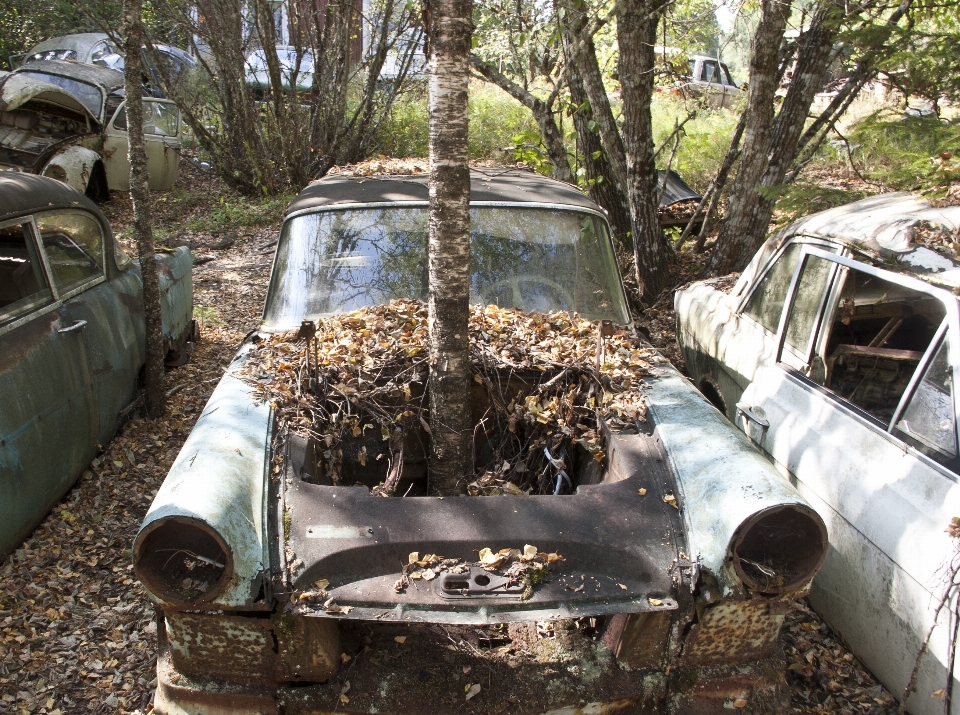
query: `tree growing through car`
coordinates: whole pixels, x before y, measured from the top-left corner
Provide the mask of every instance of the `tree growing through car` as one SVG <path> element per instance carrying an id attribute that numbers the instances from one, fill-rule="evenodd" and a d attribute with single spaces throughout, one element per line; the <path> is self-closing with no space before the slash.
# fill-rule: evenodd
<path id="1" fill-rule="evenodd" d="M 429 338 L 430 372 L 429 381 L 431 429 L 430 490 L 442 495 L 465 492 L 467 474 L 472 474 L 472 434 L 469 404 L 469 304 L 470 270 L 468 130 L 467 101 L 469 74 L 469 57 L 472 33 L 471 0 L 429 0 L 426 4 L 430 63 L 429 100 L 430 200 L 428 258 L 429 282 Z"/>

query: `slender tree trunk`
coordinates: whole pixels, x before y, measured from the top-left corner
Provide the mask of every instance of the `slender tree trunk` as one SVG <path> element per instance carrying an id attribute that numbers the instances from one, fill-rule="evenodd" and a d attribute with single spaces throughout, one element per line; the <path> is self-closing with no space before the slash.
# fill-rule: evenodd
<path id="1" fill-rule="evenodd" d="M 769 163 L 775 109 L 774 100 L 778 84 L 777 80 L 781 46 L 790 9 L 789 0 L 762 0 L 761 18 L 753 39 L 749 71 L 749 83 L 742 155 L 737 177 L 732 190 L 727 217 L 722 224 L 715 248 L 705 271 L 714 274 L 731 272 L 751 242 L 743 233 L 750 219 L 757 211 L 761 198 L 757 190 Z M 748 261 L 752 254 L 743 257 Z"/>
<path id="2" fill-rule="evenodd" d="M 151 208 L 143 127 L 143 117 L 141 53 L 144 37 L 141 21 L 143 0 L 124 0 L 123 34 L 125 54 L 125 67 L 124 71 L 127 127 L 129 139 L 130 193 L 133 205 L 134 222 L 133 227 L 141 269 L 146 330 L 145 398 L 147 415 L 154 419 L 162 414 L 165 404 L 164 371 L 159 282 L 152 230 Z"/>
<path id="3" fill-rule="evenodd" d="M 429 242 L 429 334 L 430 372 L 429 383 L 432 448 L 430 459 L 430 491 L 440 495 L 463 493 L 472 471 L 472 436 L 469 400 L 469 290 L 470 280 L 469 205 L 470 183 L 467 148 L 468 129 L 467 97 L 472 29 L 471 0 L 427 0 L 430 50 L 429 109 L 430 113 Z"/>
<path id="4" fill-rule="evenodd" d="M 577 135 L 578 152 L 585 168 L 589 194 L 591 198 L 607 211 L 619 255 L 632 255 L 632 222 L 628 198 L 621 184 L 616 181 L 612 168 L 603 150 L 603 145 L 597 133 L 591 129 L 592 111 L 579 73 L 568 54 L 566 76 L 571 102 L 576 108 L 573 114 L 573 120 Z M 569 54 L 569 36 L 564 32 L 564 49 Z"/>
<path id="5" fill-rule="evenodd" d="M 743 269 L 764 241 L 777 199 L 764 191 L 782 184 L 799 151 L 799 140 L 815 94 L 822 85 L 830 60 L 837 24 L 842 8 L 832 0 L 827 0 L 816 9 L 808 30 L 801 35 L 796 69 L 782 107 L 765 139 L 766 144 L 754 148 L 748 135 L 744 143 L 744 158 L 748 152 L 753 154 L 753 168 L 761 171 L 751 173 L 751 183 L 737 179 L 735 202 L 731 199 L 732 209 L 723 226 L 713 255 L 707 270 L 717 274 Z M 764 146 L 766 150 L 759 158 L 755 156 Z"/>
<path id="6" fill-rule="evenodd" d="M 575 183 L 575 178 L 571 169 L 562 134 L 557 124 L 553 110 L 553 102 L 544 101 L 523 87 L 511 80 L 494 67 L 473 53 L 470 59 L 471 66 L 487 80 L 505 91 L 530 110 L 539 127 L 542 140 L 554 169 L 553 173 L 555 178 L 571 183 Z"/>
<path id="7" fill-rule="evenodd" d="M 627 164 L 624 142 L 620 134 L 603 82 L 602 73 L 597 59 L 595 45 L 592 37 L 583 36 L 586 26 L 583 5 L 577 0 L 562 0 L 557 4 L 566 12 L 561 30 L 565 36 L 565 42 L 568 62 L 579 75 L 590 106 L 592 119 L 596 124 L 603 147 L 615 181 L 620 186 L 627 186 Z"/>
<path id="8" fill-rule="evenodd" d="M 651 107 L 654 85 L 656 31 L 666 0 L 623 0 L 618 17 L 617 29 L 623 108 L 623 139 L 627 163 L 627 191 L 631 208 L 636 276 L 642 300 L 651 303 L 659 294 L 669 278 L 668 253 L 658 215 L 658 190 L 653 141 Z"/>

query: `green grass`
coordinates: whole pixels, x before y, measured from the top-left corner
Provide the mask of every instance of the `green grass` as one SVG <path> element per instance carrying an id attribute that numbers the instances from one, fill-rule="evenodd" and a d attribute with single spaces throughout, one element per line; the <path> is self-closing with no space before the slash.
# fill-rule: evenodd
<path id="1" fill-rule="evenodd" d="M 177 221 L 178 226 L 189 230 L 214 233 L 220 233 L 243 228 L 277 226 L 281 222 L 285 208 L 295 195 L 291 193 L 262 197 L 247 197 L 236 195 L 221 196 L 211 202 L 210 192 L 203 190 L 190 190 L 176 186 L 168 193 L 157 200 L 167 205 L 162 208 L 162 213 L 184 218 Z M 161 233 L 170 233 L 169 229 Z"/>

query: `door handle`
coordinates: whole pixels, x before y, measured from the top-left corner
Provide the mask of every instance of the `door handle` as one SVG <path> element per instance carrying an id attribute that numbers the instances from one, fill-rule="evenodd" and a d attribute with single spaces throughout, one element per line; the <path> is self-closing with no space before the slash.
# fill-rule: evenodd
<path id="1" fill-rule="evenodd" d="M 72 332 L 84 329 L 87 324 L 87 320 L 79 320 L 69 326 L 64 328 L 58 329 L 58 333 L 65 333 Z"/>
<path id="2" fill-rule="evenodd" d="M 737 403 L 736 407 L 739 414 L 742 414 L 743 416 L 764 429 L 769 427 L 769 421 L 757 414 L 752 407 L 743 403 Z"/>

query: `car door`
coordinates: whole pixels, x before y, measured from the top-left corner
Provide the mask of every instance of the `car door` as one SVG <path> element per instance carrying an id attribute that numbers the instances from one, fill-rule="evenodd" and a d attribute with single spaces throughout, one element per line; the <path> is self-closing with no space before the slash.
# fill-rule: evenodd
<path id="1" fill-rule="evenodd" d="M 894 274 L 810 247 L 804 249 L 792 281 L 789 301 L 778 330 L 776 360 L 760 368 L 738 404 L 737 422 L 753 441 L 768 454 L 818 511 L 828 527 L 832 549 L 810 595 L 814 606 L 892 692 L 902 692 L 933 619 L 933 608 L 943 588 L 938 577 L 955 550 L 943 530 L 960 511 L 955 382 L 960 354 L 957 299 L 918 280 Z M 935 629 L 929 654 L 923 662 L 917 692 L 926 695 L 944 686 L 948 656 L 946 628 Z M 942 704 L 925 697 L 910 701 L 910 710 L 918 715 L 940 710 Z"/>
<path id="2" fill-rule="evenodd" d="M 85 343 L 85 353 L 93 379 L 93 388 L 98 418 L 97 442 L 103 446 L 114 434 L 120 412 L 133 399 L 139 370 L 143 362 L 142 324 L 144 319 L 139 281 L 132 271 L 113 273 L 107 261 L 107 241 L 109 234 L 96 217 L 84 210 L 60 210 L 38 213 L 35 217 L 44 251 L 53 273 L 54 283 L 61 298 L 63 314 L 76 324 L 84 324 L 79 339 Z"/>
<path id="3" fill-rule="evenodd" d="M 719 65 L 719 74 L 724 93 L 722 107 L 729 108 L 735 104 L 740 94 L 740 90 L 733 81 L 726 65 L 722 61 Z"/>
<path id="4" fill-rule="evenodd" d="M 150 190 L 160 191 L 168 189 L 175 183 L 179 168 L 181 145 L 180 136 L 180 116 L 178 108 L 172 101 L 146 97 L 143 101 L 143 126 Z M 118 107 L 104 134 L 104 153 L 108 185 L 113 189 L 129 190 L 129 137 L 127 132 L 126 101 Z"/>
<path id="5" fill-rule="evenodd" d="M 730 420 L 735 420 L 737 403 L 760 367 L 773 362 L 776 355 L 777 333 L 788 292 L 799 258 L 805 246 L 831 247 L 823 240 L 795 235 L 781 246 L 754 282 L 745 290 L 740 298 L 719 297 L 696 311 L 687 311 L 684 339 L 693 343 L 693 350 L 686 351 L 689 370 L 699 388 Z"/>
<path id="6" fill-rule="evenodd" d="M 49 263 L 41 251 L 35 222 L 29 217 L 0 224 L 0 406 L 0 554 L 6 554 L 21 541 L 72 484 L 74 479 L 94 455 L 99 424 L 94 395 L 93 379 L 83 334 L 84 322 L 75 319 L 60 301 Z"/>

